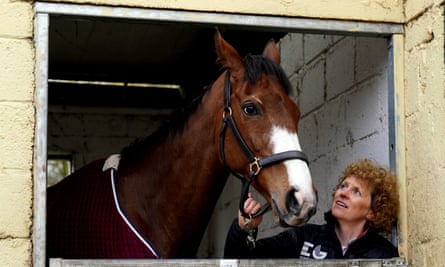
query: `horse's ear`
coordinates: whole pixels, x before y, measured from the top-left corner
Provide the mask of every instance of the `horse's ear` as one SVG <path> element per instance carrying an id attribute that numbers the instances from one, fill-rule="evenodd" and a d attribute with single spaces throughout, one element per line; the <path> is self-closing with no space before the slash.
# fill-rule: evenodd
<path id="1" fill-rule="evenodd" d="M 276 45 L 275 41 L 272 38 L 266 45 L 264 50 L 263 52 L 263 56 L 268 58 L 275 62 L 275 63 L 280 64 L 281 59 L 279 50 Z"/>
<path id="2" fill-rule="evenodd" d="M 239 54 L 228 42 L 224 40 L 219 31 L 217 31 L 215 35 L 215 45 L 217 56 L 217 62 L 221 64 L 221 65 L 232 73 L 232 76 L 240 75 L 244 68 L 242 59 Z"/>

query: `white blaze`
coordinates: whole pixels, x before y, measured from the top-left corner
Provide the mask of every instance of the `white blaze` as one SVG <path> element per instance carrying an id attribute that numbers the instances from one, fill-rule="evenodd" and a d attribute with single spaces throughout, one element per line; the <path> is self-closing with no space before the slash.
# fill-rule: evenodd
<path id="1" fill-rule="evenodd" d="M 312 181 L 308 165 L 304 161 L 295 159 L 283 161 L 287 170 L 289 182 L 290 185 L 296 188 L 299 192 L 297 197 L 300 204 L 304 201 L 308 201 L 310 202 L 314 201 L 314 195 L 312 185 Z M 284 128 L 275 126 L 272 129 L 271 139 L 271 143 L 273 147 L 273 153 L 277 153 L 292 150 L 302 151 L 299 141 L 297 133 L 291 132 Z"/>

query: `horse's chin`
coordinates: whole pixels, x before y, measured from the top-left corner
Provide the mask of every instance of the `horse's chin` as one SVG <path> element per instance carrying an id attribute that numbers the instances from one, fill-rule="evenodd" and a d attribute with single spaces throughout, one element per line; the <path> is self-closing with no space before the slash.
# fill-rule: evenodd
<path id="1" fill-rule="evenodd" d="M 282 227 L 300 227 L 306 224 L 309 220 L 315 213 L 315 212 L 306 211 L 305 209 L 302 210 L 299 215 L 296 215 L 292 213 L 286 213 L 282 212 L 275 201 L 273 199 L 273 208 L 272 208 L 274 223 Z"/>

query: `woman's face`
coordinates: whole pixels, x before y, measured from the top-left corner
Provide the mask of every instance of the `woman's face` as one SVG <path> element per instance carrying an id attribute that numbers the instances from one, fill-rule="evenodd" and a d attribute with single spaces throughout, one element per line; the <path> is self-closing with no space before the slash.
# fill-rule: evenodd
<path id="1" fill-rule="evenodd" d="M 335 192 L 332 205 L 332 215 L 340 222 L 363 224 L 372 218 L 373 214 L 371 210 L 371 198 L 372 188 L 365 182 L 353 176 L 349 176 L 343 181 Z"/>

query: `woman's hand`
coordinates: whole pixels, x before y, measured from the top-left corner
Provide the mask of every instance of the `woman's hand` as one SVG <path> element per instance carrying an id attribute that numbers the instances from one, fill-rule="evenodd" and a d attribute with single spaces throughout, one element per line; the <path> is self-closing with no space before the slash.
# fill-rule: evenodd
<path id="1" fill-rule="evenodd" d="M 259 216 L 255 218 L 249 219 L 251 218 L 246 218 L 242 216 L 241 212 L 239 212 L 238 217 L 238 223 L 239 225 L 244 231 L 249 232 L 256 228 L 262 221 L 262 216 Z M 261 208 L 262 204 L 258 202 L 253 198 L 252 193 L 248 192 L 248 197 L 244 203 L 244 212 L 247 214 L 254 214 L 258 212 Z"/>

